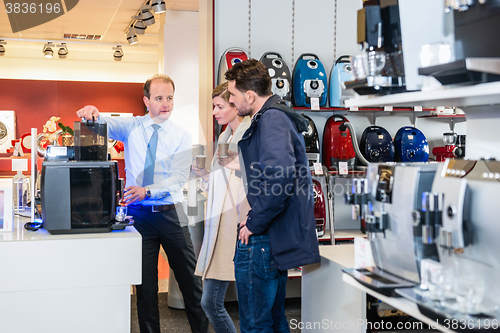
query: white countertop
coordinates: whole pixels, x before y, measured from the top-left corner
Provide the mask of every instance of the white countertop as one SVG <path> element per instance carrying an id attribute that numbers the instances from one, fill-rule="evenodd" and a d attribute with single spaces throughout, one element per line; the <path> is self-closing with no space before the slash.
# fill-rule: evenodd
<path id="1" fill-rule="evenodd" d="M 18 216 L 16 215 L 14 219 L 14 232 L 0 232 L 0 242 L 19 241 L 37 241 L 52 240 L 75 239 L 107 238 L 111 237 L 115 238 L 130 237 L 140 237 L 140 235 L 133 226 L 131 227 L 127 227 L 123 230 L 119 230 L 108 232 L 96 233 L 51 235 L 47 230 L 43 229 L 36 231 L 29 231 L 24 228 L 24 224 L 30 221 L 30 218 Z"/>
<path id="2" fill-rule="evenodd" d="M 332 261 L 342 266 L 347 268 L 354 267 L 354 244 L 350 243 L 351 244 L 333 245 L 325 245 L 319 247 L 320 255 L 324 258 Z"/>

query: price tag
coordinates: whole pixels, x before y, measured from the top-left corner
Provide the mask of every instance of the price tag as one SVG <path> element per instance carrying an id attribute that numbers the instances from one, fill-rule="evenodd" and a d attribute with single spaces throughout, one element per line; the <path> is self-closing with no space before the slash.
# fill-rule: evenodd
<path id="1" fill-rule="evenodd" d="M 423 109 L 422 106 L 415 106 L 414 109 L 414 111 L 420 112 L 424 110 Z"/>
<path id="2" fill-rule="evenodd" d="M 318 110 L 318 111 L 320 110 L 320 106 L 319 99 L 318 97 L 312 97 L 311 100 L 311 110 Z"/>
<path id="3" fill-rule="evenodd" d="M 362 268 L 371 267 L 375 266 L 370 241 L 364 238 L 360 237 L 354 237 L 354 268 Z"/>
<path id="4" fill-rule="evenodd" d="M 313 163 L 314 174 L 317 175 L 323 175 L 323 173 L 322 164 L 317 162 L 315 163 Z"/>
<path id="5" fill-rule="evenodd" d="M 339 174 L 343 175 L 347 175 L 348 173 L 348 163 L 346 162 L 339 162 Z"/>
<path id="6" fill-rule="evenodd" d="M 12 159 L 12 171 L 28 171 L 28 159 L 14 159 L 16 158 Z"/>
<path id="7" fill-rule="evenodd" d="M 356 106 L 352 106 L 348 109 L 350 109 L 350 111 L 357 111 L 360 109 Z"/>
<path id="8" fill-rule="evenodd" d="M 384 106 L 384 111 L 388 111 L 389 112 L 393 111 L 393 106 Z"/>

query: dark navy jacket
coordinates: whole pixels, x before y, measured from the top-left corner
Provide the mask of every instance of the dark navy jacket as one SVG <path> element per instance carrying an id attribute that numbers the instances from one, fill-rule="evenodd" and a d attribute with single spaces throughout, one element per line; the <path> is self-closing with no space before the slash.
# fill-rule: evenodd
<path id="1" fill-rule="evenodd" d="M 279 96 L 274 95 L 268 99 L 261 110 L 254 115 L 251 125 L 239 142 L 240 154 L 243 160 L 242 169 L 247 196 L 251 209 L 248 215 L 246 227 L 253 233 L 259 235 L 267 232 L 270 240 L 271 260 L 271 268 L 276 268 L 284 270 L 320 261 L 315 218 L 311 175 L 308 162 L 303 135 L 299 133 L 295 124 L 285 112 L 272 108 L 262 113 L 270 105 L 281 100 Z"/>

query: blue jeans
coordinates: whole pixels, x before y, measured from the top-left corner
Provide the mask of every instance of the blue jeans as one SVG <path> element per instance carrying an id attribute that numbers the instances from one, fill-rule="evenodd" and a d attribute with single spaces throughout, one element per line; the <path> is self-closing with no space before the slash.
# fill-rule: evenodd
<path id="1" fill-rule="evenodd" d="M 203 292 L 201 301 L 201 305 L 214 329 L 216 333 L 226 332 L 237 333 L 236 328 L 233 322 L 224 306 L 225 295 L 230 282 L 213 279 L 204 279 Z"/>
<path id="2" fill-rule="evenodd" d="M 285 315 L 285 304 L 287 276 L 287 271 L 281 271 L 277 269 L 270 268 L 270 261 L 269 238 L 267 234 L 258 236 L 252 235 L 249 239 L 249 244 L 246 245 L 238 241 L 235 257 L 235 272 L 239 309 L 240 329 L 241 333 L 290 332 L 288 322 Z"/>

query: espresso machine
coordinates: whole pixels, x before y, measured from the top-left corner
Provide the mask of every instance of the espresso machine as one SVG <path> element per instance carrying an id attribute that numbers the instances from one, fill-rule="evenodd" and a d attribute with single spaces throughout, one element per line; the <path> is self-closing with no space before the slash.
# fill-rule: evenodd
<path id="1" fill-rule="evenodd" d="M 121 196 L 123 184 L 119 178 L 119 169 L 116 161 L 108 161 L 107 132 L 107 124 L 90 121 L 83 121 L 74 123 L 75 137 L 75 147 L 72 155 L 60 147 L 52 152 L 47 153 L 50 157 L 43 162 L 41 176 L 41 201 L 43 226 L 50 234 L 68 234 L 106 232 L 117 229 L 124 229 L 127 223 L 116 223 L 115 210 L 119 203 Z"/>
<path id="2" fill-rule="evenodd" d="M 500 293 L 500 259 L 498 255 L 500 248 L 498 240 L 500 233 L 500 225 L 496 220 L 500 213 L 500 206 L 495 202 L 500 190 L 500 162 L 488 160 L 471 160 L 447 159 L 444 163 L 440 163 L 432 187 L 432 194 L 442 196 L 443 211 L 440 215 L 441 225 L 429 234 L 428 242 L 434 244 L 438 251 L 439 258 L 437 262 L 432 262 L 427 271 L 421 273 L 426 275 L 425 287 L 398 290 L 398 294 L 416 302 L 423 314 L 434 320 L 467 320 L 467 327 L 458 327 L 458 332 L 495 330 L 495 326 L 483 324 L 488 323 L 498 323 L 500 319 L 500 301 L 497 297 Z"/>
<path id="3" fill-rule="evenodd" d="M 437 167 L 437 163 L 369 163 L 366 179 L 360 179 L 354 183 L 352 195 L 346 195 L 346 202 L 353 204 L 353 217 L 365 219 L 366 234 L 371 244 L 375 267 L 342 270 L 362 284 L 384 295 L 395 295 L 395 289 L 414 286 L 420 282 L 417 249 L 413 246 L 414 242 L 413 211 L 421 209 L 421 199 L 422 193 L 430 191 Z"/>
<path id="4" fill-rule="evenodd" d="M 424 75 L 418 72 L 421 65 L 420 53 L 423 45 L 431 45 L 440 43 L 449 45 L 454 40 L 453 15 L 444 11 L 445 0 L 379 0 L 364 2 L 364 6 L 358 13 L 357 40 L 361 47 L 362 52 L 352 58 L 354 80 L 345 83 L 346 88 L 352 88 L 360 95 L 373 94 L 385 94 L 419 90 L 423 87 Z M 451 54 L 449 59 L 453 59 L 455 54 Z"/>

